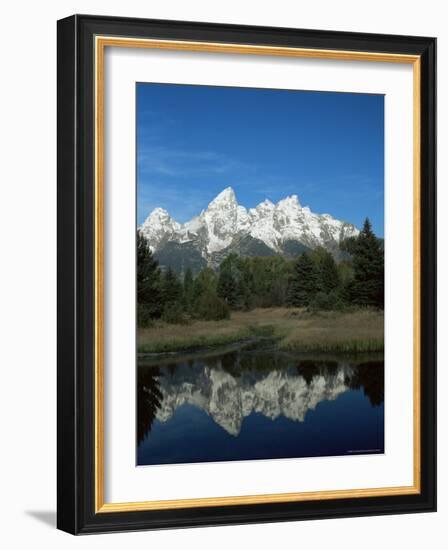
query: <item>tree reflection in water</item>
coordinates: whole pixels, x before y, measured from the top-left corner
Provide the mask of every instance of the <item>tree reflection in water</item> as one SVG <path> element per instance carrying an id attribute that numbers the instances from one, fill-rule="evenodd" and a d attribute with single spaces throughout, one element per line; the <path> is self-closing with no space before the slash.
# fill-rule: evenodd
<path id="1" fill-rule="evenodd" d="M 137 397 L 137 404 L 138 408 L 137 417 L 137 441 L 139 445 L 151 428 L 153 423 L 158 409 L 160 408 L 163 398 L 162 392 L 160 390 L 160 381 L 159 383 L 160 370 L 157 366 L 150 368 L 138 368 Z"/>
<path id="2" fill-rule="evenodd" d="M 368 398 L 372 406 L 380 406 L 384 401 L 384 361 L 371 361 L 358 364 L 353 376 L 350 381 L 350 387 L 353 389 L 363 389 L 364 393 Z"/>

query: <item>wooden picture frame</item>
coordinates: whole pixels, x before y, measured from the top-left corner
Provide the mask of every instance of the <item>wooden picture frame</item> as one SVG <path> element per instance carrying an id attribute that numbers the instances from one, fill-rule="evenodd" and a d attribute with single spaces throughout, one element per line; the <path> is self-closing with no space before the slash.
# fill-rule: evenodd
<path id="1" fill-rule="evenodd" d="M 435 113 L 436 105 L 436 40 L 432 38 L 259 27 L 77 15 L 58 21 L 58 528 L 73 534 L 196 526 L 221 525 L 436 511 L 436 209 L 435 203 L 436 159 Z M 104 166 L 104 50 L 111 47 L 148 48 L 238 54 L 317 58 L 330 60 L 404 63 L 412 65 L 414 78 L 414 416 L 414 482 L 412 486 L 313 492 L 163 501 L 138 502 L 107 503 L 104 497 L 104 294 L 103 290 L 104 264 Z"/>

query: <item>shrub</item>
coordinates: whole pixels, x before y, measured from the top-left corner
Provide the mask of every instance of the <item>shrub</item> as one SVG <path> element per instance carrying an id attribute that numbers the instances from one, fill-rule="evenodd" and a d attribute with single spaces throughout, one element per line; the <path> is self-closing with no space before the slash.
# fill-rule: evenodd
<path id="1" fill-rule="evenodd" d="M 161 319 L 165 322 L 171 324 L 185 324 L 189 321 L 185 314 L 181 305 L 177 303 L 172 303 L 166 305 L 163 311 Z"/>
<path id="2" fill-rule="evenodd" d="M 196 303 L 195 312 L 197 317 L 204 320 L 221 320 L 230 318 L 230 308 L 224 300 L 217 296 L 216 292 L 212 291 L 205 291 L 198 299 Z"/>
<path id="3" fill-rule="evenodd" d="M 308 308 L 312 311 L 339 311 L 343 309 L 343 303 L 339 295 L 336 291 L 332 291 L 328 293 L 322 292 L 318 292 L 313 299 Z"/>
<path id="4" fill-rule="evenodd" d="M 143 328 L 147 328 L 153 326 L 154 322 L 151 316 L 151 307 L 146 304 L 138 304 L 137 313 L 137 319 L 138 327 Z"/>

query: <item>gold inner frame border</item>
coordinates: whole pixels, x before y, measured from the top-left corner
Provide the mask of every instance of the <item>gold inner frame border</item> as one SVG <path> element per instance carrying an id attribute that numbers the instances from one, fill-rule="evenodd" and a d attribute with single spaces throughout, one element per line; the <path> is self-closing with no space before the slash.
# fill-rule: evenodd
<path id="1" fill-rule="evenodd" d="M 204 42 L 96 36 L 94 43 L 95 75 L 95 175 L 95 222 L 95 278 L 95 320 L 94 389 L 95 447 L 94 472 L 95 513 L 101 513 L 176 509 L 202 507 L 242 505 L 268 503 L 277 503 L 419 494 L 421 490 L 421 426 L 420 419 L 421 399 L 420 376 L 421 371 L 420 348 L 420 321 L 421 239 L 420 196 L 421 180 L 420 176 L 421 158 L 420 128 L 421 122 L 421 63 L 420 56 L 415 55 L 302 48 Z M 404 486 L 324 491 L 268 494 L 131 502 L 109 503 L 104 502 L 104 279 L 104 59 L 106 47 L 142 48 L 151 49 L 278 56 L 334 60 L 404 63 L 413 65 L 413 259 L 413 293 L 414 309 L 413 332 L 414 339 L 413 348 L 413 486 Z"/>

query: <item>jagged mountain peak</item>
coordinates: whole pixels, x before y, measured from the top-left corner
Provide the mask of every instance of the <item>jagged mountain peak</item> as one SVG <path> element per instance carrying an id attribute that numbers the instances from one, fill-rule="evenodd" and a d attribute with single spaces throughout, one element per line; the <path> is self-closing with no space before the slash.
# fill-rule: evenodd
<path id="1" fill-rule="evenodd" d="M 302 207 L 296 194 L 285 197 L 275 204 L 267 198 L 254 208 L 247 209 L 238 204 L 234 189 L 229 186 L 219 193 L 200 214 L 182 225 L 176 222 L 164 208 L 155 208 L 139 228 L 149 242 L 150 248 L 156 253 L 171 243 L 188 246 L 189 250 L 196 250 L 208 265 L 215 266 L 230 252 L 236 252 L 245 255 L 260 255 L 260 250 L 289 255 L 287 250 L 291 250 L 291 241 L 301 245 L 301 249 L 322 246 L 333 252 L 337 250 L 340 241 L 346 237 L 355 236 L 360 232 L 354 225 L 334 218 L 328 214 L 321 215 L 312 212 L 309 207 Z M 244 242 L 244 251 L 239 249 Z M 173 257 L 173 264 L 177 263 Z"/>
<path id="2" fill-rule="evenodd" d="M 232 187 L 229 186 L 222 191 L 209 203 L 208 208 L 212 208 L 216 206 L 221 207 L 226 204 L 233 206 L 238 206 L 236 195 Z"/>
<path id="3" fill-rule="evenodd" d="M 162 242 L 164 242 L 180 230 L 181 225 L 175 221 L 165 209 L 158 207 L 157 206 L 149 215 L 140 227 L 140 230 L 149 242 L 150 247 L 153 252 L 159 248 Z"/>
<path id="4" fill-rule="evenodd" d="M 164 220 L 162 221 L 168 220 L 172 220 L 171 216 L 169 215 L 168 211 L 160 207 L 156 207 L 150 214 L 147 219 L 147 221 Z"/>
<path id="5" fill-rule="evenodd" d="M 297 194 L 293 194 L 282 199 L 277 203 L 277 207 L 280 208 L 288 207 L 291 208 L 300 208 L 301 210 L 301 205 L 299 201 Z"/>
<path id="6" fill-rule="evenodd" d="M 266 198 L 263 202 L 259 203 L 255 208 L 255 210 L 260 211 L 269 211 L 274 209 L 275 208 L 275 204 L 273 202 Z"/>

